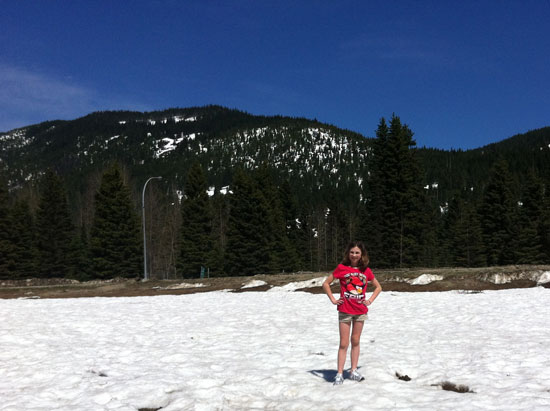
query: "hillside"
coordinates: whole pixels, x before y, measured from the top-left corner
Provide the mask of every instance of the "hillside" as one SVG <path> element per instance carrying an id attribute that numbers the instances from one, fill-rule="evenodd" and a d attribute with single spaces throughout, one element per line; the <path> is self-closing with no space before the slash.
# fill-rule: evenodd
<path id="1" fill-rule="evenodd" d="M 356 133 L 312 120 L 275 116 L 258 116 L 218 106 L 208 106 L 141 113 L 124 111 L 97 112 L 72 121 L 52 121 L 30 126 L 0 134 L 0 167 L 6 175 L 12 188 L 24 186 L 28 182 L 36 181 L 48 168 L 52 168 L 66 179 L 70 193 L 75 191 L 83 192 L 89 176 L 102 170 L 113 161 L 118 161 L 128 169 L 137 190 L 149 175 L 162 175 L 165 179 L 165 186 L 183 187 L 184 179 L 192 161 L 198 160 L 206 170 L 210 186 L 217 191 L 229 184 L 235 167 L 239 165 L 251 169 L 265 163 L 277 170 L 278 178 L 289 180 L 292 186 L 298 188 L 302 201 L 316 200 L 335 191 L 361 191 L 369 170 L 369 154 L 373 140 Z M 423 183 L 443 204 L 455 192 L 466 188 L 480 191 L 488 178 L 490 166 L 499 158 L 505 158 L 514 172 L 517 185 L 521 185 L 529 168 L 535 168 L 542 177 L 550 177 L 550 126 L 508 138 L 503 137 L 501 142 L 467 151 L 418 148 L 418 157 L 423 167 Z M 303 187 L 314 188 L 304 192 Z"/>
<path id="2" fill-rule="evenodd" d="M 207 172 L 210 185 L 218 190 L 229 184 L 233 170 L 238 165 L 253 169 L 265 162 L 279 170 L 281 178 L 288 179 L 295 185 L 317 186 L 320 190 L 349 185 L 364 178 L 368 165 L 369 140 L 358 134 L 315 121 L 295 118 L 254 116 L 238 111 L 216 106 L 198 108 L 174 109 L 158 112 L 99 112 L 71 121 L 53 121 L 27 127 L 0 135 L 1 165 L 7 175 L 11 187 L 21 187 L 27 181 L 37 180 L 47 168 L 52 168 L 66 179 L 71 190 L 83 190 L 82 184 L 89 175 L 116 160 L 126 167 L 139 187 L 148 175 L 163 175 L 167 185 L 182 186 L 191 162 L 198 159 Z"/>

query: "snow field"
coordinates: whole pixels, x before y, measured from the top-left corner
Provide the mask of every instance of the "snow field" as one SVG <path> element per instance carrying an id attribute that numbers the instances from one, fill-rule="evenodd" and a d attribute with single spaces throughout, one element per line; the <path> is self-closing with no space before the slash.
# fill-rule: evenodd
<path id="1" fill-rule="evenodd" d="M 134 410 L 162 407 L 162 411 L 191 410 L 334 410 L 339 409 L 368 410 L 548 410 L 550 406 L 550 329 L 547 325 L 550 312 L 550 290 L 540 287 L 475 293 L 448 292 L 434 293 L 405 293 L 383 292 L 372 306 L 361 342 L 360 372 L 367 378 L 362 384 L 346 380 L 342 386 L 333 387 L 331 381 L 335 374 L 338 331 L 336 310 L 325 295 L 281 291 L 237 293 L 216 292 L 177 296 L 32 300 L 0 300 L 0 410 Z M 442 390 L 440 384 L 445 381 L 467 386 L 474 392 L 462 394 Z M 409 382 L 398 380 L 395 372 L 412 378 Z"/>

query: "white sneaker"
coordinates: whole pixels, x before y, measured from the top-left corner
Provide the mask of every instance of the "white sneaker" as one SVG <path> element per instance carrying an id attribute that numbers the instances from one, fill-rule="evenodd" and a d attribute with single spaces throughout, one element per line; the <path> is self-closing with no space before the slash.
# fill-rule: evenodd
<path id="1" fill-rule="evenodd" d="M 333 385 L 342 385 L 344 380 L 342 374 L 336 374 Z"/>
<path id="2" fill-rule="evenodd" d="M 362 381 L 365 379 L 355 368 L 350 374 L 349 379 L 356 381 Z"/>

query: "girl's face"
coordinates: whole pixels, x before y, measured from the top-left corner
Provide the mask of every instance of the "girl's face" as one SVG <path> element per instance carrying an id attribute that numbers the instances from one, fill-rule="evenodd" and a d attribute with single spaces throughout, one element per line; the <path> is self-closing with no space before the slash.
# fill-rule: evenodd
<path id="1" fill-rule="evenodd" d="M 362 253 L 359 247 L 353 247 L 349 252 L 349 258 L 352 266 L 358 266 L 358 264 L 362 256 Z"/>

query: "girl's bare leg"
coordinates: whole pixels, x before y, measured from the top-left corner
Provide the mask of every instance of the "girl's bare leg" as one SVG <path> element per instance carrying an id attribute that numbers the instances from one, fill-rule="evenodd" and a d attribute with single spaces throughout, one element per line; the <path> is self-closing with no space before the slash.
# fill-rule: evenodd
<path id="1" fill-rule="evenodd" d="M 340 343 L 338 353 L 338 359 L 337 363 L 338 369 L 337 373 L 342 374 L 344 368 L 347 355 L 347 350 L 349 345 L 351 324 L 349 323 L 339 322 Z"/>
<path id="2" fill-rule="evenodd" d="M 353 327 L 351 337 L 351 369 L 353 370 L 357 369 L 359 357 L 360 351 L 360 339 L 364 323 L 363 321 L 353 321 Z M 348 336 L 349 334 L 349 328 L 348 330 Z"/>

